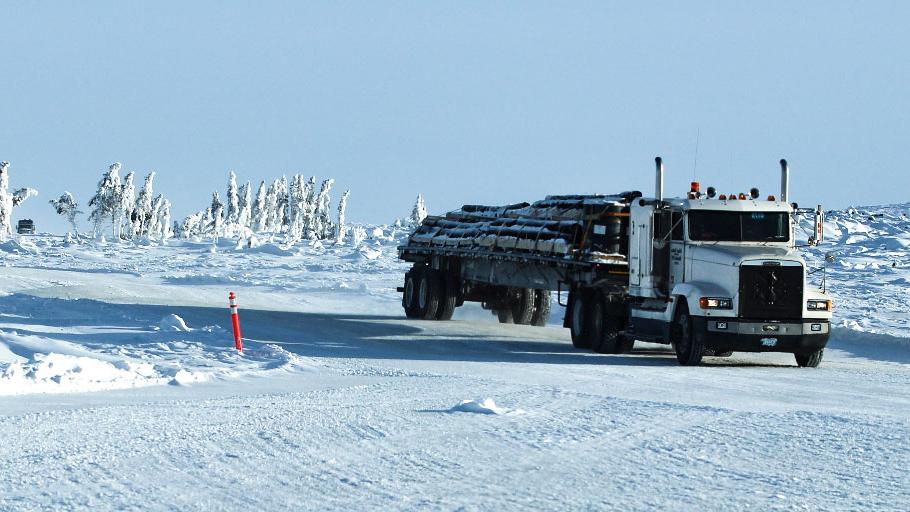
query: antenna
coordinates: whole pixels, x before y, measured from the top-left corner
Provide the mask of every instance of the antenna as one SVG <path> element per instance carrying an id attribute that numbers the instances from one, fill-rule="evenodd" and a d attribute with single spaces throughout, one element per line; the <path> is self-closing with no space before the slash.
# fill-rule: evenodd
<path id="1" fill-rule="evenodd" d="M 695 152 L 694 160 L 693 165 L 693 181 L 697 181 L 697 177 L 696 173 L 697 169 L 698 153 L 699 147 L 700 129 L 697 129 L 696 139 Z"/>

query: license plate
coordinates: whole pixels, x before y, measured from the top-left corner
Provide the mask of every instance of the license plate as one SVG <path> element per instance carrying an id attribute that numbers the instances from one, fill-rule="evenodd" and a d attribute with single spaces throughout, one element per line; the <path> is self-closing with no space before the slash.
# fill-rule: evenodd
<path id="1" fill-rule="evenodd" d="M 778 338 L 761 338 L 761 342 L 762 346 L 768 347 L 772 347 L 776 346 L 778 342 Z"/>

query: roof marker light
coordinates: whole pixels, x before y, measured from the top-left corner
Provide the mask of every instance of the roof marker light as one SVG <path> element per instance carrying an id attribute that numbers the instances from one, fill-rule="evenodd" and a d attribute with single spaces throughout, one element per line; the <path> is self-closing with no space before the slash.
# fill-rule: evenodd
<path id="1" fill-rule="evenodd" d="M 718 196 L 719 200 L 723 200 L 725 201 L 727 200 L 727 196 L 725 194 L 721 194 Z"/>
<path id="2" fill-rule="evenodd" d="M 739 195 L 739 199 L 742 200 L 746 200 L 747 198 L 745 194 L 744 193 L 740 193 Z"/>
<path id="3" fill-rule="evenodd" d="M 768 197 L 768 201 L 776 201 L 776 199 L 774 195 L 769 195 Z"/>

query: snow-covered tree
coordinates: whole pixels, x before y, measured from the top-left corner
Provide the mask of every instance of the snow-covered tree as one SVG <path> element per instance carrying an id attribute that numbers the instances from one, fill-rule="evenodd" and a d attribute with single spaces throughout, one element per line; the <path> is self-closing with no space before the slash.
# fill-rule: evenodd
<path id="1" fill-rule="evenodd" d="M 286 224 L 285 218 L 287 207 L 287 178 L 283 177 L 275 180 L 270 187 L 266 199 L 268 213 L 267 228 L 267 232 L 280 233 Z"/>
<path id="2" fill-rule="evenodd" d="M 337 243 L 342 243 L 346 234 L 345 217 L 348 195 L 349 197 L 350 190 L 346 190 L 340 197 L 338 205 L 338 217 L 335 235 Z"/>
<path id="3" fill-rule="evenodd" d="M 207 211 L 203 210 L 185 218 L 182 224 L 180 231 L 183 238 L 187 239 L 193 236 L 198 236 L 202 234 L 202 229 L 201 225 Z"/>
<path id="4" fill-rule="evenodd" d="M 229 172 L 229 178 L 226 209 L 224 221 L 226 225 L 233 227 L 238 221 L 240 205 L 240 201 L 235 173 L 232 171 Z"/>
<path id="5" fill-rule="evenodd" d="M 215 223 L 214 218 L 213 211 L 211 205 L 203 211 L 202 222 L 199 228 L 199 234 L 203 235 L 207 234 L 211 232 Z"/>
<path id="6" fill-rule="evenodd" d="M 292 177 L 289 185 L 288 196 L 288 239 L 294 241 L 302 238 L 305 225 L 305 204 L 306 195 L 303 189 L 304 185 L 302 176 L 298 174 Z"/>
<path id="7" fill-rule="evenodd" d="M 134 234 L 138 236 L 149 236 L 149 227 L 152 222 L 152 216 L 154 204 L 154 197 L 153 184 L 155 176 L 155 172 L 150 172 L 145 179 L 144 184 L 137 197 L 135 209 Z"/>
<path id="8" fill-rule="evenodd" d="M 160 239 L 162 234 L 162 226 L 160 225 L 161 217 L 161 210 L 163 205 L 164 199 L 162 195 L 158 194 L 153 201 L 152 206 L 152 210 L 149 219 L 146 235 L 152 239 Z"/>
<path id="9" fill-rule="evenodd" d="M 409 219 L 412 224 L 416 226 L 422 223 L 428 214 L 424 200 L 421 194 L 418 194 L 410 219 Z"/>
<path id="10" fill-rule="evenodd" d="M 331 220 L 330 201 L 330 191 L 333 184 L 334 180 L 330 178 L 323 181 L 321 188 L 315 200 L 314 224 L 313 228 L 316 238 L 321 239 L 326 239 L 330 237 L 333 224 Z"/>
<path id="11" fill-rule="evenodd" d="M 241 229 L 246 229 L 251 227 L 252 211 L 253 206 L 252 203 L 252 196 L 251 183 L 247 182 L 241 187 L 240 194 L 241 199 L 237 222 Z"/>
<path id="12" fill-rule="evenodd" d="M 315 222 L 316 200 L 316 180 L 315 176 L 311 176 L 305 186 L 306 195 L 305 204 L 305 210 L 304 214 L 305 218 L 305 230 L 307 238 L 311 238 L 315 237 Z"/>
<path id="13" fill-rule="evenodd" d="M 360 245 L 367 236 L 366 230 L 361 226 L 354 226 L 352 233 L 352 245 L 355 247 Z"/>
<path id="14" fill-rule="evenodd" d="M 277 200 L 275 215 L 276 232 L 281 232 L 288 228 L 289 220 L 289 211 L 288 192 L 289 186 L 287 176 L 283 176 L 277 180 L 276 194 Z"/>
<path id="15" fill-rule="evenodd" d="M 210 227 L 214 238 L 221 237 L 224 219 L 224 205 L 220 198 L 219 192 L 215 191 L 212 197 L 212 203 L 209 209 L 211 218 L 211 222 Z"/>
<path id="16" fill-rule="evenodd" d="M 269 185 L 266 195 L 265 204 L 262 214 L 262 224 L 264 232 L 273 232 L 277 207 L 277 179 Z"/>
<path id="17" fill-rule="evenodd" d="M 133 229 L 133 225 L 136 197 L 135 199 L 134 172 L 129 172 L 124 178 L 121 188 L 120 199 L 122 216 L 126 225 L 126 238 L 131 238 L 134 236 Z"/>
<path id="18" fill-rule="evenodd" d="M 22 188 L 10 193 L 8 189 L 9 183 L 9 178 L 8 174 L 9 166 L 8 162 L 4 161 L 0 163 L 0 239 L 4 239 L 12 234 L 12 212 L 14 207 L 19 205 L 30 197 L 36 196 L 38 194 L 37 190 L 30 188 Z"/>
<path id="19" fill-rule="evenodd" d="M 290 217 L 288 230 L 290 239 L 315 238 L 313 216 L 315 207 L 313 203 L 315 202 L 313 189 L 315 184 L 315 178 L 313 177 L 306 181 L 302 175 L 296 175 L 292 180 L 289 193 L 289 205 Z"/>
<path id="20" fill-rule="evenodd" d="M 94 231 L 97 233 L 101 225 L 109 218 L 112 224 L 112 233 L 115 239 L 119 236 L 119 229 L 121 210 L 121 187 L 119 173 L 121 165 L 118 161 L 109 166 L 108 172 L 104 174 L 98 185 L 97 191 L 88 203 L 93 209 L 90 214 L 90 219 L 94 224 Z"/>
<path id="21" fill-rule="evenodd" d="M 158 224 L 160 232 L 160 239 L 162 242 L 167 240 L 173 236 L 173 232 L 171 226 L 171 216 L 170 211 L 171 205 L 169 200 L 163 199 L 159 214 L 159 220 Z"/>
<path id="22" fill-rule="evenodd" d="M 266 203 L 267 197 L 265 181 L 261 181 L 252 210 L 251 229 L 255 232 L 263 232 L 266 228 L 267 207 Z"/>
<path id="23" fill-rule="evenodd" d="M 69 191 L 65 192 L 57 199 L 49 201 L 54 208 L 56 213 L 66 218 L 73 228 L 73 234 L 77 233 L 76 216 L 84 212 L 78 211 L 78 206 L 74 198 Z"/>

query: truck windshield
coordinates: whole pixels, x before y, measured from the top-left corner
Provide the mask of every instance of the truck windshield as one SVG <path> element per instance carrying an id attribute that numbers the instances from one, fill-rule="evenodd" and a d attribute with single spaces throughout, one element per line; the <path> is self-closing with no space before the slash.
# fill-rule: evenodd
<path id="1" fill-rule="evenodd" d="M 688 213 L 689 231 L 689 238 L 694 241 L 769 241 L 780 242 L 789 241 L 790 232 L 788 214 L 784 212 L 734 212 L 693 210 Z"/>

